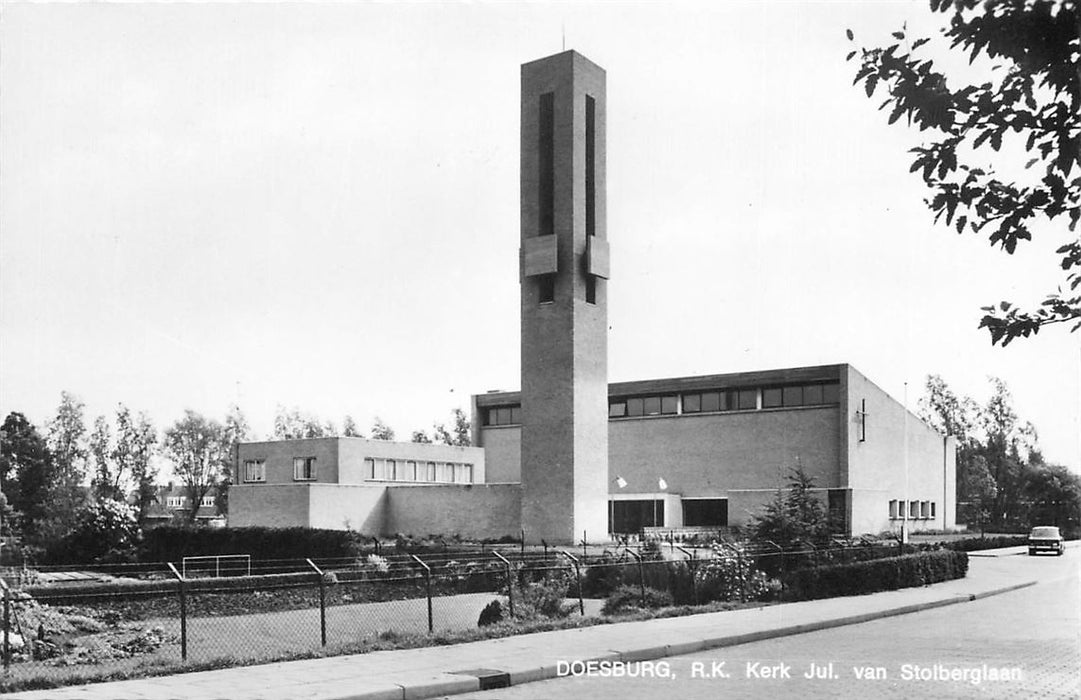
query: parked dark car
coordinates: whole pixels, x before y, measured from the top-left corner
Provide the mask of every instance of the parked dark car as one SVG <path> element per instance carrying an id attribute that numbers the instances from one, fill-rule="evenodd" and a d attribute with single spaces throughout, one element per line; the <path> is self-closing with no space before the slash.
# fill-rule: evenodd
<path id="1" fill-rule="evenodd" d="M 1052 551 L 1061 556 L 1064 552 L 1064 539 L 1060 532 L 1058 527 L 1050 526 L 1038 526 L 1033 528 L 1028 537 L 1028 555 L 1034 555 L 1041 551 Z"/>

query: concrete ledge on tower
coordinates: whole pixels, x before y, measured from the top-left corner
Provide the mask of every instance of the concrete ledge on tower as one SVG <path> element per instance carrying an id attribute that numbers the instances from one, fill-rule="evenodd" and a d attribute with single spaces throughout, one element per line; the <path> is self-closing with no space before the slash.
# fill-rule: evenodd
<path id="1" fill-rule="evenodd" d="M 558 269 L 557 254 L 557 237 L 553 235 L 537 236 L 524 239 L 522 252 L 523 260 L 523 277 L 529 277 L 556 273 Z"/>
<path id="2" fill-rule="evenodd" d="M 586 273 L 604 279 L 609 279 L 609 249 L 608 240 L 594 236 L 587 237 L 586 260 Z"/>

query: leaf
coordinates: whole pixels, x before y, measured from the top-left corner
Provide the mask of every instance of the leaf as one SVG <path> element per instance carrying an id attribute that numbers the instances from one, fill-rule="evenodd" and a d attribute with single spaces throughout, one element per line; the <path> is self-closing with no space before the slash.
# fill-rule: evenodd
<path id="1" fill-rule="evenodd" d="M 956 226 L 957 231 L 959 234 L 962 233 L 965 226 L 967 222 L 967 217 L 963 215 L 957 219 Z"/>
<path id="2" fill-rule="evenodd" d="M 854 35 L 851 29 L 846 29 L 846 33 L 847 37 L 850 41 L 854 39 Z"/>
<path id="3" fill-rule="evenodd" d="M 868 97 L 871 97 L 874 92 L 878 80 L 878 76 L 874 75 L 868 76 L 865 86 L 865 90 Z"/>
<path id="4" fill-rule="evenodd" d="M 929 41 L 929 38 L 921 38 L 917 40 L 913 43 L 912 47 L 913 51 Z"/>
<path id="5" fill-rule="evenodd" d="M 846 61 L 850 60 L 855 56 L 857 52 L 856 51 L 852 51 L 848 53 L 846 57 Z"/>
<path id="6" fill-rule="evenodd" d="M 1040 158 L 1033 158 L 1028 161 L 1024 167 L 1027 169 L 1032 168 L 1030 167 L 1040 160 L 1038 159 Z"/>
<path id="7" fill-rule="evenodd" d="M 893 32 L 892 35 L 895 38 L 899 40 L 904 40 L 905 36 L 903 32 Z"/>

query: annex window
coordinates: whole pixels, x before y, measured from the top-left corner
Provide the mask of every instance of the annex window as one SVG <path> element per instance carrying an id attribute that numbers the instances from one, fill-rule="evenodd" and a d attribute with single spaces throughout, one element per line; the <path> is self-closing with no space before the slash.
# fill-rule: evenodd
<path id="1" fill-rule="evenodd" d="M 800 386 L 787 386 L 782 389 L 782 404 L 787 407 L 804 405 L 804 387 Z"/>
<path id="2" fill-rule="evenodd" d="M 487 409 L 484 414 L 485 418 L 485 425 L 490 426 L 520 424 L 521 422 L 520 406 L 515 405 L 511 406 L 493 407 Z"/>
<path id="3" fill-rule="evenodd" d="M 822 403 L 831 404 L 839 403 L 839 384 L 833 383 L 835 384 L 828 384 L 822 385 L 823 395 Z"/>
<path id="4" fill-rule="evenodd" d="M 627 401 L 611 401 L 609 407 L 609 418 L 619 418 L 627 416 Z"/>
<path id="5" fill-rule="evenodd" d="M 664 507 L 666 502 L 659 500 L 618 500 L 612 501 L 609 511 L 609 529 L 614 533 L 639 533 L 644 527 L 662 526 L 665 521 Z"/>
<path id="6" fill-rule="evenodd" d="M 248 460 L 244 462 L 244 469 L 243 476 L 244 482 L 250 483 L 253 482 L 265 482 L 266 479 L 265 460 Z"/>
<path id="7" fill-rule="evenodd" d="M 682 499 L 683 523 L 685 527 L 726 527 L 728 523 L 728 499 L 691 498 L 693 499 Z"/>
<path id="8" fill-rule="evenodd" d="M 294 480 L 301 481 L 308 481 L 316 479 L 315 465 L 316 461 L 316 457 L 297 457 L 293 459 L 294 473 Z"/>
<path id="9" fill-rule="evenodd" d="M 935 519 L 936 515 L 936 505 L 934 501 L 930 502 L 930 517 Z"/>
<path id="10" fill-rule="evenodd" d="M 706 392 L 701 395 L 701 411 L 707 412 L 727 410 L 727 394 L 724 392 Z"/>
<path id="11" fill-rule="evenodd" d="M 644 400 L 641 398 L 631 398 L 627 400 L 627 417 L 635 417 L 644 415 Z"/>
<path id="12" fill-rule="evenodd" d="M 585 100 L 586 113 L 585 118 L 585 198 L 586 232 L 589 237 L 595 235 L 596 229 L 595 148 L 595 101 L 592 96 L 586 95 Z M 587 302 L 596 303 L 589 299 L 587 286 Z"/>
<path id="13" fill-rule="evenodd" d="M 926 519 L 930 518 L 930 507 L 929 501 L 920 501 L 920 515 L 921 519 Z"/>
<path id="14" fill-rule="evenodd" d="M 737 406 L 739 410 L 751 410 L 757 408 L 757 389 L 745 389 L 737 391 Z"/>
<path id="15" fill-rule="evenodd" d="M 455 483 L 468 484 L 473 483 L 473 464 L 467 464 L 457 463 L 453 465 L 453 475 Z"/>
<path id="16" fill-rule="evenodd" d="M 919 501 L 909 501 L 909 519 L 918 519 L 919 515 Z"/>
<path id="17" fill-rule="evenodd" d="M 441 483 L 453 483 L 453 468 L 451 464 L 444 462 L 436 462 L 436 477 L 435 481 Z"/>
<path id="18" fill-rule="evenodd" d="M 766 388 L 762 390 L 762 408 L 775 408 L 783 405 L 783 390 L 780 388 Z"/>
<path id="19" fill-rule="evenodd" d="M 437 470 L 435 462 L 427 462 L 425 470 L 424 480 L 430 482 L 435 482 Z"/>
<path id="20" fill-rule="evenodd" d="M 683 394 L 683 413 L 697 413 L 702 411 L 701 402 L 702 396 L 699 394 Z"/>
<path id="21" fill-rule="evenodd" d="M 538 303 L 550 303 L 554 302 L 555 296 L 555 274 L 536 275 L 538 290 Z"/>
<path id="22" fill-rule="evenodd" d="M 212 496 L 204 496 L 201 500 L 200 507 L 213 507 L 215 503 L 215 498 Z"/>
<path id="23" fill-rule="evenodd" d="M 182 508 L 185 504 L 186 498 L 181 496 L 182 497 L 167 497 L 167 506 L 173 508 Z"/>
<path id="24" fill-rule="evenodd" d="M 416 481 L 416 461 L 399 461 L 397 464 L 395 475 L 395 481 Z"/>
<path id="25" fill-rule="evenodd" d="M 898 500 L 889 500 L 889 519 L 898 519 Z"/>
<path id="26" fill-rule="evenodd" d="M 818 405 L 824 403 L 823 394 L 823 385 L 808 385 L 803 387 L 802 386 L 803 400 L 803 405 Z"/>
<path id="27" fill-rule="evenodd" d="M 539 235 L 554 235 L 554 93 L 549 92 L 540 95 L 539 105 L 538 144 L 538 217 Z"/>

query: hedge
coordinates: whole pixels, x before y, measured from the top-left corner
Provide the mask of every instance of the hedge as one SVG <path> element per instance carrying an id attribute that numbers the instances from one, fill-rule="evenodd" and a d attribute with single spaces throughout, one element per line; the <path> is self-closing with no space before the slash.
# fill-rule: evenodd
<path id="1" fill-rule="evenodd" d="M 863 594 L 925 585 L 965 577 L 968 566 L 968 553 L 949 550 L 938 550 L 874 560 L 804 569 L 793 571 L 784 578 L 785 599 L 804 600 Z"/>
<path id="2" fill-rule="evenodd" d="M 179 561 L 186 556 L 249 554 L 252 560 L 283 559 L 306 559 L 353 558 L 364 552 L 366 543 L 371 540 L 354 531 L 315 529 L 303 527 L 278 528 L 258 527 L 223 528 L 191 528 L 163 526 L 148 530 L 144 535 L 139 554 L 140 561 Z"/>
<path id="3" fill-rule="evenodd" d="M 943 544 L 944 547 L 951 550 L 964 552 L 991 549 L 1021 546 L 1028 545 L 1028 535 L 1006 535 L 1004 536 L 997 536 L 959 539 Z"/>

